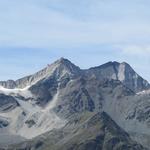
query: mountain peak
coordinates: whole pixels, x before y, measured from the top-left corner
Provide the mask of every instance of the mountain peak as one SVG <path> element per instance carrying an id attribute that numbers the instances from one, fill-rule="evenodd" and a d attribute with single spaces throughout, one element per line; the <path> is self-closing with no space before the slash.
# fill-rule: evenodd
<path id="1" fill-rule="evenodd" d="M 56 66 L 62 64 L 66 64 L 71 63 L 68 59 L 61 57 L 61 58 L 55 61 L 54 62 L 47 65 L 47 68 L 49 68 L 53 66 Z"/>
<path id="2" fill-rule="evenodd" d="M 77 66 L 75 65 L 69 60 L 63 57 L 61 57 L 61 58 L 57 60 L 53 63 L 48 65 L 49 67 L 52 66 L 58 66 L 63 65 L 67 67 L 71 66 L 71 67 L 75 68 L 74 67 L 76 68 Z M 78 68 L 79 68 L 80 67 L 78 67 Z"/>
<path id="3" fill-rule="evenodd" d="M 132 68 L 128 63 L 124 61 L 120 63 L 121 62 L 115 61 L 110 61 L 100 66 L 117 66 L 122 65 L 127 66 L 131 68 Z"/>
<path id="4" fill-rule="evenodd" d="M 120 65 L 122 65 L 132 68 L 127 62 L 121 62 Z"/>
<path id="5" fill-rule="evenodd" d="M 114 61 L 110 61 L 106 63 L 97 67 L 90 68 L 90 73 L 94 74 L 97 78 L 99 78 L 104 79 L 102 78 L 109 79 L 118 80 L 120 81 L 127 87 L 135 92 L 138 92 L 142 90 L 149 89 L 150 87 L 149 83 L 136 73 L 132 67 L 126 62 L 118 63 L 120 62 Z"/>
<path id="6" fill-rule="evenodd" d="M 124 61 L 119 64 L 129 65 L 127 62 Z"/>
<path id="7" fill-rule="evenodd" d="M 76 73 L 80 72 L 80 68 L 72 63 L 71 61 L 65 58 L 61 57 L 61 58 L 57 60 L 53 63 L 50 65 L 48 66 L 52 67 L 53 66 L 55 68 L 59 69 L 59 71 L 62 70 L 62 69 L 67 71 L 71 73 Z"/>
<path id="8" fill-rule="evenodd" d="M 71 62 L 69 60 L 63 57 L 61 57 L 61 58 L 55 61 L 55 63 L 62 63 Z"/>

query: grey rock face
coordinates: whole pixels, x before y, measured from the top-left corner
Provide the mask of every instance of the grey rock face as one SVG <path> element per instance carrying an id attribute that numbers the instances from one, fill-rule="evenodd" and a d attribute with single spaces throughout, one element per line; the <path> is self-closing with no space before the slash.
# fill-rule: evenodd
<path id="1" fill-rule="evenodd" d="M 9 123 L 6 119 L 2 118 L 0 118 L 0 128 L 4 128 L 8 126 L 9 124 Z"/>
<path id="2" fill-rule="evenodd" d="M 112 79 L 121 81 L 125 86 L 129 88 L 135 92 L 138 92 L 144 90 L 149 89 L 150 87 L 149 83 L 140 76 L 132 69 L 130 65 L 124 62 L 123 63 L 113 62 L 109 62 L 105 64 L 98 67 L 91 68 L 90 70 L 87 70 L 88 74 L 92 75 L 99 79 L 99 80 L 108 79 Z"/>
<path id="3" fill-rule="evenodd" d="M 53 96 L 55 95 L 57 91 L 58 83 L 54 78 L 47 78 L 49 79 L 39 81 L 39 82 L 31 87 L 30 90 L 36 97 L 36 103 L 41 106 L 45 106 L 51 99 L 52 101 Z"/>
<path id="4" fill-rule="evenodd" d="M 118 79 L 125 85 L 129 88 L 136 92 L 138 92 L 142 90 L 146 90 L 146 89 L 150 88 L 150 87 L 149 83 L 140 76 L 131 68 L 129 64 L 125 63 L 121 63 L 118 70 Z"/>
<path id="5" fill-rule="evenodd" d="M 30 91 L 36 96 L 37 104 L 41 105 L 39 106 L 43 106 L 46 104 L 53 98 L 57 91 L 58 86 L 62 89 L 64 88 L 69 81 L 74 79 L 81 75 L 81 71 L 78 67 L 74 65 L 69 61 L 65 59 L 61 58 L 61 59 L 57 61 L 48 68 L 49 72 L 49 74 L 47 70 L 46 77 L 44 73 L 44 77 L 43 79 L 43 75 L 38 82 L 29 88 Z"/>
<path id="6" fill-rule="evenodd" d="M 4 94 L 0 94 L 0 112 L 5 112 L 10 111 L 18 106 L 19 106 L 19 105 L 14 97 L 5 95 Z"/>
<path id="7" fill-rule="evenodd" d="M 16 85 L 15 81 L 11 80 L 7 80 L 9 81 L 0 81 L 0 85 L 6 88 L 8 88 L 12 89 L 16 87 Z"/>
<path id="8" fill-rule="evenodd" d="M 85 77 L 75 79 L 75 80 L 68 82 L 68 83 L 64 88 L 59 91 L 60 92 L 60 96 L 56 105 L 55 108 L 56 113 L 65 118 L 73 114 L 77 113 L 81 113 L 85 111 L 96 112 L 103 110 L 103 106 L 105 102 L 109 97 L 109 95 L 112 95 L 112 99 L 120 99 L 127 96 L 134 96 L 135 94 L 133 91 L 123 85 L 120 81 L 116 80 L 107 80 L 99 81 L 93 77 L 94 78 L 88 78 L 84 76 Z"/>
<path id="9" fill-rule="evenodd" d="M 24 123 L 27 124 L 28 127 L 30 128 L 34 125 L 36 124 L 34 120 L 28 120 Z"/>

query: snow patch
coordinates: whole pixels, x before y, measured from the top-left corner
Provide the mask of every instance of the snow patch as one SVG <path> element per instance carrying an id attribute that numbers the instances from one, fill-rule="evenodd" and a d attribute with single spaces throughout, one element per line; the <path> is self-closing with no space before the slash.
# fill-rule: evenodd
<path id="1" fill-rule="evenodd" d="M 28 90 L 30 87 L 31 86 L 27 86 L 27 87 L 22 89 L 18 88 L 12 89 L 8 89 L 1 86 L 0 87 L 0 93 L 7 95 L 10 95 L 15 96 L 20 95 L 26 98 L 32 97 L 32 93 Z"/>
<path id="2" fill-rule="evenodd" d="M 141 91 L 135 94 L 137 95 L 141 95 L 150 94 L 150 90 L 145 90 Z"/>

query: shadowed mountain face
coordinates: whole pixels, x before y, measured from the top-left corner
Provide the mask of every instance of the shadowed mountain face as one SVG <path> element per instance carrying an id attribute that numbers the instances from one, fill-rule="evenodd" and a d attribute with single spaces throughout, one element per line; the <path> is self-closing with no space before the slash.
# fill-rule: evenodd
<path id="1" fill-rule="evenodd" d="M 12 80 L 0 82 L 0 133 L 7 133 L 7 135 L 13 135 L 22 137 L 23 142 L 21 144 L 19 140 L 9 144 L 10 149 L 27 149 L 74 150 L 94 150 L 98 149 L 107 150 L 116 150 L 131 149 L 140 150 L 149 148 L 150 138 L 150 118 L 149 114 L 150 110 L 149 93 L 149 83 L 137 74 L 127 63 L 109 62 L 98 67 L 91 68 L 87 70 L 83 70 L 73 64 L 68 59 L 61 58 L 61 59 L 48 66 L 42 70 L 34 74 L 12 82 Z M 1 147 L 8 147 L 7 140 L 5 140 L 5 143 L 0 142 Z"/>

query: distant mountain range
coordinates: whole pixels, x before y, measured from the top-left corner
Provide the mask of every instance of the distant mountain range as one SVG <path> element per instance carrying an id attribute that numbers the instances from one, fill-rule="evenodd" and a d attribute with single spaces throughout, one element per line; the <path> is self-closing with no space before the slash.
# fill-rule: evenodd
<path id="1" fill-rule="evenodd" d="M 52 64 L 34 74 L 15 81 L 11 80 L 0 82 L 0 149 L 19 150 L 99 150 L 149 150 L 150 144 L 150 84 L 135 72 L 129 64 L 116 62 L 109 62 L 105 64 L 85 70 L 81 69 L 66 59 L 62 58 Z"/>

